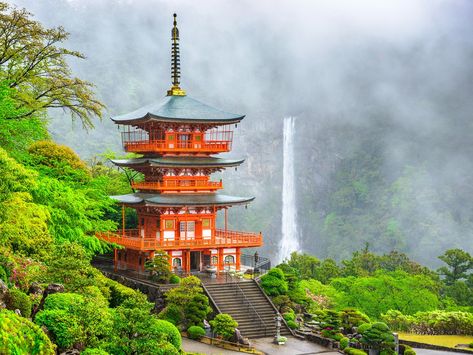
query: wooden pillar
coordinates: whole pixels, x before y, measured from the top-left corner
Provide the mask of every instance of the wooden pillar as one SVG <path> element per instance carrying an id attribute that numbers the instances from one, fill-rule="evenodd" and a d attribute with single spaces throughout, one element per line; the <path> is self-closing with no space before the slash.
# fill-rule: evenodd
<path id="1" fill-rule="evenodd" d="M 191 268 L 191 261 L 190 263 L 191 259 L 190 255 L 191 251 L 189 249 L 187 252 L 187 274 L 190 274 Z"/>
<path id="2" fill-rule="evenodd" d="M 168 261 L 170 270 L 173 271 L 172 258 L 172 251 L 169 251 L 167 252 L 168 256 Z"/>
<path id="3" fill-rule="evenodd" d="M 125 207 L 123 203 L 122 206 L 122 237 L 125 237 Z"/>
<path id="4" fill-rule="evenodd" d="M 118 251 L 115 247 L 114 252 L 114 271 L 117 272 L 118 264 L 117 266 L 118 260 Z"/>
<path id="5" fill-rule="evenodd" d="M 223 271 L 223 267 L 224 263 L 223 262 L 223 248 L 218 248 L 218 263 L 217 268 L 218 272 Z"/>
<path id="6" fill-rule="evenodd" d="M 228 209 L 229 208 L 225 207 L 224 212 L 224 222 L 225 238 L 225 244 L 229 243 L 228 242 L 227 238 L 228 238 L 227 232 L 228 230 Z"/>
<path id="7" fill-rule="evenodd" d="M 240 262 L 241 254 L 241 250 L 240 248 L 236 248 L 236 261 L 235 259 L 236 265 L 235 264 L 236 268 L 236 271 L 240 271 L 240 270 L 241 264 L 240 266 L 241 260 Z"/>

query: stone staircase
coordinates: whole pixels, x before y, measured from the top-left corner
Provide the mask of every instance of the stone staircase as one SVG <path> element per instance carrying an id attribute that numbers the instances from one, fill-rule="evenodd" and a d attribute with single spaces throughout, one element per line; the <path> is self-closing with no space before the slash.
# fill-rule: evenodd
<path id="1" fill-rule="evenodd" d="M 205 289 L 208 295 L 210 296 L 220 312 L 229 314 L 239 323 L 238 328 L 243 336 L 249 338 L 273 337 L 276 333 L 276 323 L 275 319 L 277 312 L 266 296 L 253 279 L 250 281 L 246 281 L 216 284 L 206 284 Z M 282 321 L 281 330 L 281 335 L 292 335 L 289 329 Z"/>

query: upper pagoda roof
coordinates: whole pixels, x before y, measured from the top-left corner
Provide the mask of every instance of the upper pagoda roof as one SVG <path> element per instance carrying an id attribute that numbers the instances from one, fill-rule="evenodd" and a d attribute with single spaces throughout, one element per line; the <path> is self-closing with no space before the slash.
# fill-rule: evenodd
<path id="1" fill-rule="evenodd" d="M 135 193 L 131 194 L 115 196 L 110 196 L 111 198 L 116 200 L 121 203 L 128 204 L 143 204 L 161 207 L 173 207 L 196 206 L 228 206 L 246 204 L 254 200 L 254 197 L 241 197 L 218 194 L 161 194 L 139 193 Z"/>
<path id="2" fill-rule="evenodd" d="M 244 162 L 244 159 L 228 159 L 212 157 L 181 157 L 177 158 L 171 157 L 151 157 L 149 158 L 139 158 L 120 160 L 110 160 L 116 165 L 122 167 L 131 167 L 131 168 L 140 166 L 169 167 L 189 167 L 208 168 L 229 167 L 238 166 Z"/>
<path id="3" fill-rule="evenodd" d="M 217 109 L 188 96 L 169 95 L 157 102 L 148 105 L 126 114 L 112 117 L 111 119 L 116 123 L 121 124 L 131 124 L 144 123 L 150 121 L 173 122 L 204 123 L 221 123 L 228 124 L 241 122 L 245 115 L 234 114 Z"/>

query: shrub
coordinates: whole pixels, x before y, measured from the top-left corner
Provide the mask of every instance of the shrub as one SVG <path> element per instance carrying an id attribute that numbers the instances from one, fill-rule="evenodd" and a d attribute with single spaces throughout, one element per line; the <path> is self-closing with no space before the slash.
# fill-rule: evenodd
<path id="1" fill-rule="evenodd" d="M 174 304 L 170 304 L 164 308 L 159 314 L 158 317 L 161 319 L 166 320 L 175 325 L 179 325 L 183 320 L 183 314 L 182 310 L 176 305 Z"/>
<path id="2" fill-rule="evenodd" d="M 108 355 L 110 354 L 106 351 L 101 349 L 95 348 L 88 348 L 79 354 L 84 355 Z"/>
<path id="3" fill-rule="evenodd" d="M 344 353 L 350 355 L 366 355 L 366 352 L 362 350 L 349 347 L 348 347 L 344 349 Z"/>
<path id="4" fill-rule="evenodd" d="M 332 310 L 325 310 L 325 315 L 321 316 L 321 325 L 322 327 L 333 331 L 337 333 L 340 328 L 340 317 L 339 312 Z"/>
<path id="5" fill-rule="evenodd" d="M 343 334 L 341 333 L 336 333 L 332 335 L 331 338 L 337 341 L 339 341 L 344 338 Z"/>
<path id="6" fill-rule="evenodd" d="M 181 280 L 180 277 L 174 274 L 170 276 L 169 280 L 170 284 L 179 284 Z"/>
<path id="7" fill-rule="evenodd" d="M 164 340 L 170 343 L 174 346 L 175 349 L 179 350 L 181 346 L 182 340 L 179 330 L 171 323 L 167 321 L 158 319 L 157 321 L 156 319 L 156 329 L 159 331 L 157 332 L 162 334 Z"/>
<path id="8" fill-rule="evenodd" d="M 414 350 L 408 345 L 404 344 L 399 344 L 399 353 L 402 354 L 414 355 L 416 354 Z"/>
<path id="9" fill-rule="evenodd" d="M 180 351 L 175 348 L 171 343 L 167 342 L 163 342 L 159 344 L 157 348 L 154 346 L 151 347 L 147 353 L 151 353 L 155 355 L 180 355 Z"/>
<path id="10" fill-rule="evenodd" d="M 285 278 L 284 274 L 282 270 L 276 267 L 271 269 L 268 273 L 261 277 L 261 286 L 264 290 L 269 296 L 277 296 L 286 294 L 288 291 L 288 284 Z"/>
<path id="11" fill-rule="evenodd" d="M 372 326 L 371 325 L 370 323 L 366 323 L 359 325 L 357 328 L 357 332 L 358 334 L 362 334 L 368 329 Z"/>
<path id="12" fill-rule="evenodd" d="M 13 288 L 9 290 L 6 298 L 6 302 L 7 309 L 12 310 L 19 309 L 23 317 L 28 318 L 31 316 L 32 303 L 28 295 L 27 295 L 18 289 Z"/>
<path id="13" fill-rule="evenodd" d="M 84 297 L 78 294 L 74 293 L 56 293 L 48 296 L 45 300 L 44 306 L 44 310 L 64 310 L 70 312 L 72 311 L 84 303 Z"/>
<path id="14" fill-rule="evenodd" d="M 219 335 L 223 337 L 223 339 L 229 339 L 234 335 L 235 329 L 238 325 L 238 324 L 230 315 L 222 313 L 217 315 L 214 319 L 210 321 L 210 325 L 211 325 L 214 332 Z"/>
<path id="15" fill-rule="evenodd" d="M 106 279 L 106 283 L 110 290 L 110 300 L 109 298 L 110 307 L 114 308 L 122 304 L 127 300 L 133 300 L 139 302 L 146 301 L 146 297 L 141 293 L 110 279 Z"/>
<path id="16" fill-rule="evenodd" d="M 294 329 L 298 329 L 299 327 L 298 323 L 297 323 L 293 320 L 289 320 L 287 321 L 286 321 L 289 328 Z"/>
<path id="17" fill-rule="evenodd" d="M 40 327 L 23 317 L 19 316 L 13 312 L 8 310 L 0 310 L 0 354 L 32 354 L 55 355 L 55 347 Z"/>
<path id="18" fill-rule="evenodd" d="M 346 348 L 348 346 L 349 342 L 349 338 L 345 337 L 344 336 L 341 340 L 340 338 L 340 349 L 342 350 Z"/>
<path id="19" fill-rule="evenodd" d="M 416 353 L 411 347 L 410 349 L 406 349 L 404 353 L 404 355 L 416 355 Z"/>
<path id="20" fill-rule="evenodd" d="M 205 336 L 205 331 L 202 327 L 198 326 L 192 326 L 187 329 L 187 332 L 190 339 L 195 339 L 195 340 L 199 339 L 204 336 Z"/>
<path id="21" fill-rule="evenodd" d="M 296 316 L 294 312 L 286 312 L 288 313 L 284 313 L 283 316 L 284 320 L 287 322 L 291 321 L 295 321 Z"/>
<path id="22" fill-rule="evenodd" d="M 70 348 L 75 344 L 85 341 L 86 336 L 85 335 L 83 329 L 80 325 L 79 319 L 65 310 L 57 309 L 50 310 L 45 310 L 38 313 L 34 322 L 40 326 L 44 326 L 48 329 L 57 345 L 61 348 L 66 349 Z"/>
<path id="23" fill-rule="evenodd" d="M 399 310 L 389 310 L 385 314 L 381 315 L 381 319 L 393 330 L 402 331 L 408 332 L 414 323 L 414 317 L 402 314 Z"/>
<path id="24" fill-rule="evenodd" d="M 364 323 L 369 323 L 370 321 L 369 317 L 363 313 L 356 309 L 351 308 L 347 308 L 342 310 L 339 314 L 341 321 L 341 325 L 347 333 L 351 333 L 353 328 L 358 326 Z"/>
<path id="25" fill-rule="evenodd" d="M 473 342 L 469 344 L 469 348 L 473 348 Z"/>
<path id="26" fill-rule="evenodd" d="M 199 293 L 192 298 L 189 303 L 185 305 L 184 310 L 184 317 L 187 325 L 191 326 L 192 325 L 203 326 L 203 321 L 211 311 L 209 304 L 209 300 L 207 296 L 203 294 Z"/>
<path id="27" fill-rule="evenodd" d="M 286 313 L 291 312 L 294 305 L 290 298 L 286 295 L 281 295 L 273 298 L 272 301 L 273 303 L 280 313 Z"/>
<path id="28" fill-rule="evenodd" d="M 388 326 L 385 323 L 379 322 L 374 323 L 367 329 L 361 333 L 362 335 L 361 342 L 366 344 L 376 349 L 389 349 L 394 348 L 394 337 Z"/>

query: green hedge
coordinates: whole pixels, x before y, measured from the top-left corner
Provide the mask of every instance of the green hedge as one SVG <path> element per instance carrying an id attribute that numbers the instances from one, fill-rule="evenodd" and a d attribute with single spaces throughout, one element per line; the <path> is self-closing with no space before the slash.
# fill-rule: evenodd
<path id="1" fill-rule="evenodd" d="M 28 295 L 16 288 L 9 289 L 6 299 L 6 303 L 7 309 L 12 310 L 18 309 L 21 311 L 21 315 L 26 318 L 30 318 L 32 307 L 32 303 Z"/>
<path id="2" fill-rule="evenodd" d="M 349 347 L 348 347 L 344 349 L 344 353 L 350 355 L 366 355 L 366 352 L 362 350 Z"/>

